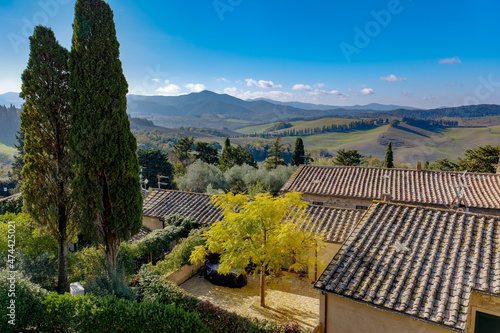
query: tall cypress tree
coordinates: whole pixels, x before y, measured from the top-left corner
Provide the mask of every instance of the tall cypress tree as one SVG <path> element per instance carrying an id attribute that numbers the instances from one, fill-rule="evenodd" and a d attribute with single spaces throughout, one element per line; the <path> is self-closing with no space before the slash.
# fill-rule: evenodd
<path id="1" fill-rule="evenodd" d="M 278 136 L 274 143 L 268 156 L 264 162 L 264 166 L 267 171 L 274 169 L 281 165 L 287 165 L 283 159 L 284 155 L 283 150 L 284 152 L 284 147 L 281 143 L 281 136 Z"/>
<path id="2" fill-rule="evenodd" d="M 74 196 L 82 206 L 81 222 L 84 233 L 92 235 L 105 252 L 108 274 L 111 278 L 116 273 L 116 261 L 120 243 L 138 232 L 142 224 L 142 199 L 140 191 L 139 166 L 136 152 L 137 142 L 130 130 L 130 123 L 126 113 L 128 84 L 123 73 L 112 10 L 107 3 L 101 0 L 77 0 L 75 7 L 75 15 L 70 64 L 70 79 L 72 110 L 72 126 L 70 139 L 74 168 L 76 175 L 74 182 Z"/>
<path id="3" fill-rule="evenodd" d="M 384 163 L 384 167 L 387 168 L 394 168 L 393 157 L 392 144 L 393 143 L 389 142 L 386 149 L 386 153 Z"/>
<path id="4" fill-rule="evenodd" d="M 225 140 L 225 141 L 221 156 L 219 160 L 219 168 L 224 172 L 229 169 L 236 164 L 234 160 L 233 148 L 231 145 L 229 137 L 228 136 Z"/>
<path id="5" fill-rule="evenodd" d="M 291 166 L 298 166 L 305 163 L 305 151 L 303 141 L 301 138 L 297 138 L 295 143 L 295 147 L 292 156 Z"/>
<path id="6" fill-rule="evenodd" d="M 68 267 L 68 254 L 69 242 L 77 233 L 78 225 L 73 215 L 75 205 L 71 199 L 70 194 L 71 182 L 74 175 L 71 171 L 69 145 L 70 119 L 70 112 L 68 78 L 68 62 L 69 52 L 57 43 L 53 31 L 45 27 L 37 26 L 30 40 L 30 46 L 31 50 L 28 65 L 22 76 L 22 91 L 20 95 L 25 101 L 21 115 L 21 133 L 24 133 L 24 150 L 25 154 L 22 172 L 23 181 L 21 190 L 23 194 L 25 211 L 29 213 L 34 221 L 51 232 L 57 240 L 59 249 L 58 254 L 58 292 L 67 291 Z"/>

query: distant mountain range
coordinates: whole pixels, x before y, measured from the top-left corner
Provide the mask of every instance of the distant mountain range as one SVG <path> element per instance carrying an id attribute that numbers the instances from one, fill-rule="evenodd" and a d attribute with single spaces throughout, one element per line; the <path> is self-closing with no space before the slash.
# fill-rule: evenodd
<path id="1" fill-rule="evenodd" d="M 0 105 L 4 105 L 8 107 L 12 104 L 18 108 L 22 108 L 21 107 L 24 101 L 19 97 L 19 93 L 13 92 L 7 92 L 9 93 L 0 94 Z"/>
<path id="2" fill-rule="evenodd" d="M 286 105 L 306 110 L 331 110 L 335 109 L 354 110 L 365 110 L 384 111 L 388 111 L 400 109 L 417 110 L 418 108 L 407 106 L 392 105 L 392 104 L 387 105 L 376 103 L 372 103 L 365 105 L 343 106 L 335 106 L 331 105 L 317 104 L 297 102 L 281 102 L 263 98 L 248 100 L 246 101 L 257 101 L 261 100 L 280 105 Z"/>

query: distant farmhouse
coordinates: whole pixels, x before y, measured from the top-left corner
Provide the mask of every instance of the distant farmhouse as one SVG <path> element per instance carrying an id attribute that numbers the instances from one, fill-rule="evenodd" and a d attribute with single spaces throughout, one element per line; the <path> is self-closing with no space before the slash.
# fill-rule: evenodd
<path id="1" fill-rule="evenodd" d="M 396 169 L 357 167 L 333 167 L 301 165 L 283 187 L 282 192 L 302 192 L 305 200 L 315 205 L 320 205 L 354 209 L 367 209 L 374 200 L 390 201 L 400 203 L 445 208 L 453 207 L 478 213 L 491 214 L 500 216 L 500 174 L 448 172 L 436 171 Z"/>
<path id="2" fill-rule="evenodd" d="M 320 314 L 321 332 L 441 332 L 498 333 L 500 329 L 500 217 L 434 208 L 374 201 L 370 207 L 317 281 L 314 287 L 322 292 L 320 303 Z"/>

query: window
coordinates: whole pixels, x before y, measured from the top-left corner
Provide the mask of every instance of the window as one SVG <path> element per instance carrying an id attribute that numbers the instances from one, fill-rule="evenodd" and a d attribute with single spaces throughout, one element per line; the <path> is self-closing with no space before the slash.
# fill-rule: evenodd
<path id="1" fill-rule="evenodd" d="M 312 200 L 312 205 L 324 206 L 323 205 L 325 204 L 323 202 L 313 201 Z"/>
<path id="2" fill-rule="evenodd" d="M 367 210 L 368 208 L 368 206 L 364 206 L 358 205 L 357 204 L 356 209 L 361 210 Z"/>
<path id="3" fill-rule="evenodd" d="M 500 333 L 500 317 L 485 313 L 477 311 L 476 313 L 475 332 L 476 333 Z"/>

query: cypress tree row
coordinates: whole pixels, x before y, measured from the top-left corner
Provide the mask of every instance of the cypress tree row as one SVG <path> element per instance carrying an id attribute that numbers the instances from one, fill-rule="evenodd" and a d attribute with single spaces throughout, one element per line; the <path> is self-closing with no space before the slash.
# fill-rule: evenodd
<path id="1" fill-rule="evenodd" d="M 24 150 L 25 154 L 22 172 L 23 181 L 21 190 L 23 194 L 25 211 L 30 214 L 35 222 L 52 233 L 58 242 L 58 283 L 57 287 L 59 292 L 67 291 L 68 267 L 68 255 L 69 241 L 77 234 L 78 224 L 73 215 L 75 206 L 70 196 L 71 183 L 73 176 L 71 171 L 69 145 L 70 119 L 69 91 L 68 82 L 68 62 L 69 52 L 57 43 L 53 31 L 45 27 L 37 26 L 30 40 L 30 46 L 31 50 L 28 65 L 22 76 L 22 91 L 20 95 L 25 101 L 21 115 L 21 128 L 20 133 L 24 133 Z"/>
<path id="2" fill-rule="evenodd" d="M 292 156 L 291 166 L 298 166 L 302 164 L 305 164 L 305 151 L 303 141 L 301 138 L 297 138 L 295 143 L 295 147 Z"/>
<path id="3" fill-rule="evenodd" d="M 389 142 L 386 149 L 386 153 L 384 163 L 384 168 L 394 168 L 393 157 L 392 144 L 393 143 Z"/>
<path id="4" fill-rule="evenodd" d="M 139 168 L 138 159 L 136 154 L 137 142 L 130 130 L 130 124 L 126 113 L 128 84 L 123 74 L 112 11 L 107 3 L 101 0 L 77 0 L 75 7 L 75 15 L 70 64 L 70 79 L 72 111 L 72 126 L 70 140 L 74 168 L 76 175 L 74 182 L 74 197 L 82 207 L 81 221 L 83 232 L 94 236 L 95 240 L 102 246 L 106 256 L 108 275 L 113 276 L 116 271 L 116 261 L 120 243 L 138 232 L 141 228 L 142 200 L 140 191 Z"/>

